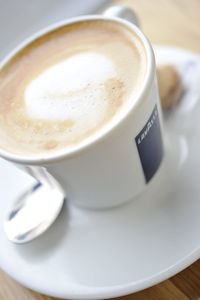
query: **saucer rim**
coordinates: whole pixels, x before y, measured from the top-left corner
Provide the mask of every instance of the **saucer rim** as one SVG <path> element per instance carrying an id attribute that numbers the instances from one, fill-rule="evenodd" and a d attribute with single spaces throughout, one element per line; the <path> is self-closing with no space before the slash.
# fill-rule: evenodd
<path id="1" fill-rule="evenodd" d="M 194 250 L 189 254 L 170 267 L 144 280 L 136 281 L 133 283 L 119 285 L 115 285 L 107 287 L 87 287 L 89 291 L 82 293 L 71 293 L 69 292 L 66 296 L 66 292 L 55 292 L 51 291 L 51 293 L 45 288 L 39 288 L 33 284 L 32 284 L 20 279 L 16 276 L 12 274 L 12 275 L 1 266 L 2 270 L 9 276 L 25 287 L 42 294 L 48 296 L 64 299 L 68 298 L 74 300 L 82 300 L 86 299 L 90 300 L 97 299 L 107 299 L 129 295 L 146 289 L 151 287 L 164 281 L 170 278 L 183 270 L 188 267 L 200 258 L 200 246 Z"/>

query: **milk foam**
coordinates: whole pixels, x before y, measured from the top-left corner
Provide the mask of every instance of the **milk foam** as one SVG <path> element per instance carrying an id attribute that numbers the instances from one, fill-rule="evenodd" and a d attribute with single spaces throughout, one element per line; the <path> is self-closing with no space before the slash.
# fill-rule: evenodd
<path id="1" fill-rule="evenodd" d="M 87 126 L 91 126 L 92 122 L 97 122 L 103 118 L 106 113 L 106 110 L 109 104 L 106 98 L 104 85 L 103 84 L 107 79 L 116 77 L 117 73 L 116 67 L 109 58 L 101 54 L 93 52 L 87 52 L 74 55 L 63 61 L 47 69 L 29 84 L 25 90 L 24 99 L 27 113 L 31 118 L 36 119 L 52 121 L 64 121 L 69 119 L 73 121 L 75 126 L 81 128 Z"/>
<path id="2" fill-rule="evenodd" d="M 0 147 L 12 153 L 34 157 L 39 157 L 48 154 L 72 151 L 78 146 L 82 146 L 108 129 L 112 122 L 116 122 L 131 106 L 141 87 L 146 70 L 146 57 L 139 39 L 123 26 L 106 20 L 96 21 L 92 20 L 78 24 L 67 25 L 34 41 L 20 52 L 13 60 L 0 71 L 0 93 L 1 97 L 0 106 Z"/>

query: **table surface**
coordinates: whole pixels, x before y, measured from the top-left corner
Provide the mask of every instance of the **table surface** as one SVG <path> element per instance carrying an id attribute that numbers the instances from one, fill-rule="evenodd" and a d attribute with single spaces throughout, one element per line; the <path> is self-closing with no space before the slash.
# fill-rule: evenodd
<path id="1" fill-rule="evenodd" d="M 138 0 L 116 0 L 115 3 L 122 3 L 133 7 L 140 19 L 142 28 L 152 43 L 176 46 L 185 48 L 196 52 L 200 52 L 200 19 L 199 15 L 200 9 L 200 0 Z M 197 262 L 175 276 L 155 286 L 140 292 L 120 298 L 122 300 L 141 300 L 145 299 L 158 300 L 174 300 L 178 299 L 183 300 L 191 299 L 196 300 L 200 299 L 200 259 Z M 10 278 L 4 273 L 0 271 L 0 300 L 50 300 L 55 298 L 45 296 L 32 291 L 23 287 Z"/>

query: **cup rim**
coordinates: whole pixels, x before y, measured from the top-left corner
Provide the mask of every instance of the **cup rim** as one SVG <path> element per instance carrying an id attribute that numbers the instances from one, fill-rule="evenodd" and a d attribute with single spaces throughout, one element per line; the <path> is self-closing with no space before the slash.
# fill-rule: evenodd
<path id="1" fill-rule="evenodd" d="M 22 42 L 9 53 L 0 63 L 0 70 L 5 65 L 20 51 L 30 44 L 30 43 L 48 33 L 61 27 L 72 24 L 84 21 L 93 20 L 104 20 L 113 21 L 124 25 L 136 33 L 136 34 L 142 42 L 146 53 L 147 63 L 144 79 L 143 85 L 140 90 L 135 100 L 131 106 L 114 122 L 110 122 L 109 126 L 106 126 L 105 130 L 98 135 L 93 135 L 95 136 L 91 138 L 84 144 L 76 147 L 68 151 L 64 150 L 54 154 L 42 154 L 41 157 L 23 156 L 19 154 L 15 154 L 3 149 L 0 149 L 0 157 L 13 162 L 25 165 L 41 165 L 55 163 L 67 158 L 72 158 L 87 150 L 103 140 L 115 131 L 136 108 L 142 103 L 142 99 L 144 99 L 149 87 L 154 79 L 155 63 L 154 53 L 151 45 L 148 39 L 142 31 L 134 24 L 124 19 L 116 17 L 111 17 L 100 15 L 84 15 L 57 22 L 42 29 L 33 34 Z"/>

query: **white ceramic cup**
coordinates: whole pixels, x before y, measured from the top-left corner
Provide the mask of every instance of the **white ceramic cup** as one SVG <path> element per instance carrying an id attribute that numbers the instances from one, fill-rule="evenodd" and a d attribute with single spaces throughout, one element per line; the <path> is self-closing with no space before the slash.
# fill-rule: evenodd
<path id="1" fill-rule="evenodd" d="M 98 135 L 92 138 L 85 144 L 77 147 L 74 151 L 51 155 L 39 158 L 21 157 L 0 149 L 0 156 L 15 163 L 40 181 L 44 182 L 53 177 L 62 188 L 65 194 L 67 199 L 75 204 L 91 208 L 103 208 L 115 206 L 132 199 L 144 190 L 151 182 L 155 180 L 155 175 L 161 164 L 164 155 L 163 140 L 162 119 L 156 79 L 154 55 L 150 43 L 138 27 L 129 21 L 136 21 L 137 19 L 128 8 L 120 7 L 112 7 L 106 11 L 103 16 L 96 15 L 76 17 L 66 21 L 58 23 L 43 30 L 31 37 L 18 47 L 2 62 L 1 67 L 5 64 L 20 50 L 25 47 L 32 41 L 48 32 L 65 25 L 87 20 L 112 20 L 127 27 L 140 38 L 145 49 L 147 60 L 147 69 L 144 81 L 142 85 L 140 94 L 132 102 L 132 107 L 116 120 L 110 123 L 109 127 Z"/>

